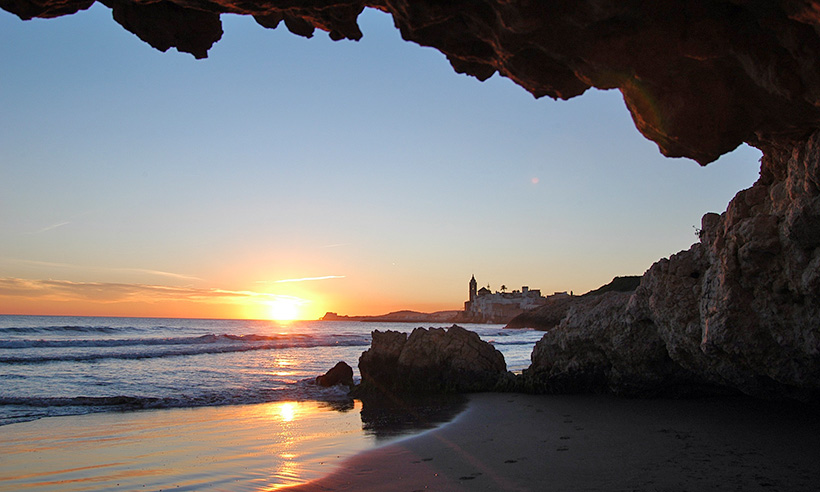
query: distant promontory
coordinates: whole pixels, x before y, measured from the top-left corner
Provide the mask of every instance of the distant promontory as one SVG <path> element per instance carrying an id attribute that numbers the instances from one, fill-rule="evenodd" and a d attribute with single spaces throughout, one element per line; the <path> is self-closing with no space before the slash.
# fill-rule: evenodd
<path id="1" fill-rule="evenodd" d="M 354 316 L 340 315 L 334 312 L 328 312 L 320 319 L 323 321 L 347 321 L 370 322 L 414 322 L 425 323 L 429 322 L 438 323 L 448 323 L 463 322 L 463 312 L 457 310 L 441 311 L 430 313 L 426 313 L 409 310 L 402 310 L 381 315 L 369 316 Z"/>
<path id="2" fill-rule="evenodd" d="M 465 302 L 463 310 L 450 310 L 427 313 L 409 310 L 402 310 L 374 316 L 356 316 L 340 315 L 335 312 L 327 312 L 320 320 L 325 321 L 390 322 L 433 323 L 484 323 L 507 324 L 507 327 L 525 327 L 541 329 L 549 329 L 564 317 L 567 309 L 573 302 L 584 297 L 599 295 L 609 291 L 625 292 L 635 290 L 640 281 L 640 277 L 616 277 L 611 283 L 581 296 L 574 296 L 565 292 L 558 292 L 544 297 L 540 290 L 522 286 L 520 290 L 507 291 L 506 286 L 501 285 L 501 291 L 491 292 L 488 286 L 479 289 L 474 275 L 470 280 L 468 287 L 469 300 Z"/>

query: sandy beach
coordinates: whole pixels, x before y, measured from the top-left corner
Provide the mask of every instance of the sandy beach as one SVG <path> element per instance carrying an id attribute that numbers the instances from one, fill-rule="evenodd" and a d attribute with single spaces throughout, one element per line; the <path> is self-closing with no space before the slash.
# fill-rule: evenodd
<path id="1" fill-rule="evenodd" d="M 411 424 L 395 411 L 369 408 L 358 401 L 343 407 L 311 402 L 295 402 L 109 413 L 47 418 L 0 428 L 0 491 L 82 491 L 113 490 L 258 492 L 290 487 L 294 491 L 545 491 L 816 491 L 820 480 L 820 426 L 816 408 L 738 398 L 715 398 L 691 400 L 632 400 L 590 395 L 474 394 L 458 416 L 459 405 L 413 406 L 417 420 Z M 445 417 L 451 422 L 405 437 L 400 436 Z"/>
<path id="2" fill-rule="evenodd" d="M 820 426 L 815 408 L 738 398 L 714 398 L 690 400 L 631 400 L 602 396 L 537 396 L 517 394 L 473 394 L 468 409 L 452 422 L 437 429 L 359 454 L 343 462 L 335 473 L 289 491 L 378 491 L 459 490 L 482 491 L 691 491 L 717 490 L 816 491 L 820 480 Z"/>

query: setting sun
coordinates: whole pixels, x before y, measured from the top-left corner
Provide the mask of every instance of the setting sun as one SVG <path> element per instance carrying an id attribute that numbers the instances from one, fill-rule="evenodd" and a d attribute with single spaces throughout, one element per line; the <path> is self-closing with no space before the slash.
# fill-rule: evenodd
<path id="1" fill-rule="evenodd" d="M 300 319 L 301 310 L 300 307 L 303 301 L 299 299 L 279 298 L 269 303 L 268 317 L 273 320 L 280 321 L 288 321 Z"/>

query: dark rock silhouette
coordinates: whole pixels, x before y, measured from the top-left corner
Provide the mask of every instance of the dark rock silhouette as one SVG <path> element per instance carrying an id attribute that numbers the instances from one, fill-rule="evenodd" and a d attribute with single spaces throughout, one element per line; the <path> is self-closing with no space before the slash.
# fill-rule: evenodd
<path id="1" fill-rule="evenodd" d="M 353 370 L 345 361 L 340 361 L 326 373 L 317 377 L 316 382 L 318 385 L 327 387 L 337 385 L 353 386 Z"/>
<path id="2" fill-rule="evenodd" d="M 546 305 L 524 312 L 512 319 L 505 327 L 510 328 L 532 328 L 542 330 L 549 330 L 558 326 L 573 306 L 586 304 L 585 298 L 601 295 L 608 292 L 632 292 L 636 290 L 641 280 L 641 276 L 614 277 L 611 282 L 599 288 L 579 296 L 553 296 L 547 299 Z"/>
<path id="3" fill-rule="evenodd" d="M 356 392 L 360 394 L 370 392 L 387 394 L 450 393 L 484 391 L 495 389 L 500 379 L 507 374 L 503 355 L 487 342 L 481 340 L 477 334 L 454 325 L 447 329 L 437 328 L 417 328 L 409 335 L 392 331 L 373 331 L 371 348 L 361 354 L 359 365 L 362 381 Z"/>
<path id="4" fill-rule="evenodd" d="M 793 398 L 809 401 L 820 401 L 820 229 L 820 132 L 794 150 L 772 153 L 763 158 L 761 176 L 754 186 L 737 194 L 723 215 L 707 214 L 703 217 L 699 243 L 686 250 L 654 264 L 645 274 L 634 294 L 608 294 L 572 306 L 560 323 L 537 344 L 525 377 L 532 389 L 548 391 L 583 388 L 634 394 L 659 393 L 675 388 L 724 387 L 767 398 Z"/>

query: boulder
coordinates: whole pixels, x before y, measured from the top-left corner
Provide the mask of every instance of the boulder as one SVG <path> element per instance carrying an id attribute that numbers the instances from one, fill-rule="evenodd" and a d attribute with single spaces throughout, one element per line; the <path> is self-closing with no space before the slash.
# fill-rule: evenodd
<path id="1" fill-rule="evenodd" d="M 345 361 L 341 361 L 323 375 L 318 376 L 316 379 L 316 383 L 321 386 L 328 387 L 337 385 L 354 386 L 353 375 L 353 370 Z"/>
<path id="2" fill-rule="evenodd" d="M 610 292 L 597 296 L 576 298 L 565 318 L 553 329 L 547 332 L 534 347 L 531 366 L 524 371 L 520 380 L 521 389 L 529 392 L 546 393 L 608 392 L 624 396 L 677 396 L 716 391 L 713 387 L 672 360 L 656 326 L 630 304 L 633 297 L 631 293 Z"/>
<path id="3" fill-rule="evenodd" d="M 409 335 L 392 331 L 381 332 L 377 330 L 373 332 L 371 348 L 363 353 L 359 360 L 359 368 L 362 378 L 360 392 L 401 393 L 451 393 L 493 390 L 501 378 L 507 374 L 503 355 L 490 344 L 480 339 L 478 335 L 454 324 L 449 328 L 417 328 Z"/>

